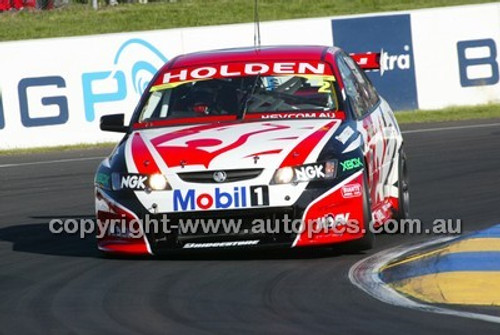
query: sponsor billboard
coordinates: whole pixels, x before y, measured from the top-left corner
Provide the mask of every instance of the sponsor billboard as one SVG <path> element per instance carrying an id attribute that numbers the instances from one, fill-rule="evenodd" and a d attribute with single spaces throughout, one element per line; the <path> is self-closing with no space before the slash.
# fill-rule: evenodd
<path id="1" fill-rule="evenodd" d="M 368 76 L 378 91 L 389 103 L 394 109 L 401 110 L 417 109 L 418 105 L 413 50 L 410 14 L 401 14 L 397 15 L 389 15 L 332 19 L 333 44 L 343 49 L 348 53 L 381 52 L 380 63 L 381 67 L 380 71 L 368 72 Z"/>
<path id="2" fill-rule="evenodd" d="M 129 34 L 106 35 L 99 37 L 84 37 L 1 43 L 0 51 L 3 56 L 0 65 L 0 86 L 1 90 L 0 111 L 0 148 L 47 146 L 65 144 L 90 143 L 119 140 L 120 134 L 105 133 L 99 130 L 99 119 L 102 115 L 116 113 L 125 113 L 127 120 L 131 115 L 142 92 L 158 69 L 170 58 L 176 55 L 180 50 L 163 41 L 162 34 L 154 33 L 145 38 Z M 169 39 L 173 45 L 179 39 L 172 33 Z"/>
<path id="3" fill-rule="evenodd" d="M 253 24 L 236 24 L 221 26 L 175 29 L 66 38 L 43 39 L 0 43 L 0 53 L 2 57 L 0 64 L 0 149 L 92 143 L 119 140 L 122 135 L 99 131 L 99 118 L 104 114 L 125 113 L 125 120 L 129 119 L 139 99 L 140 95 L 154 74 L 167 60 L 183 53 L 219 48 L 242 47 L 253 45 Z M 312 31 L 316 37 L 309 39 L 309 43 L 328 45 L 331 40 L 330 34 L 321 34 L 322 26 L 314 26 L 315 19 L 298 20 L 262 23 L 263 43 L 272 44 L 303 44 Z M 328 18 L 318 19 L 327 26 Z"/>
<path id="4" fill-rule="evenodd" d="M 0 149 L 92 143 L 118 140 L 122 135 L 99 131 L 99 118 L 104 114 L 124 113 L 129 120 L 142 91 L 158 68 L 166 61 L 182 53 L 221 48 L 253 46 L 254 25 L 242 24 L 101 35 L 11 42 L 0 42 Z M 293 44 L 337 45 L 349 52 L 382 52 L 381 70 L 367 73 L 376 87 L 395 110 L 443 108 L 452 105 L 468 105 L 500 101 L 499 49 L 500 45 L 500 3 L 440 8 L 388 14 L 262 22 L 262 45 Z"/>
<path id="5" fill-rule="evenodd" d="M 453 105 L 467 105 L 482 104 L 490 102 L 500 102 L 499 58 L 500 38 L 500 3 L 476 6 L 454 7 L 412 12 L 412 28 L 413 42 L 415 46 L 414 55 L 418 62 L 417 67 L 417 84 L 419 107 L 425 109 L 435 109 Z"/>

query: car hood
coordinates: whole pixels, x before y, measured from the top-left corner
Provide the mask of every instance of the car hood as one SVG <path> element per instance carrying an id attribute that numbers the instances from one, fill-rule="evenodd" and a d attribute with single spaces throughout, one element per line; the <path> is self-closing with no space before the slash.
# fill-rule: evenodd
<path id="1" fill-rule="evenodd" d="M 292 166 L 306 163 L 315 162 L 325 144 L 338 128 L 342 121 L 334 119 L 304 119 L 302 120 L 269 120 L 246 122 L 188 125 L 160 128 L 144 129 L 135 131 L 130 135 L 125 144 L 127 168 L 131 172 L 142 172 L 155 164 L 162 173 L 218 170 L 264 168 L 276 168 L 282 166 Z"/>

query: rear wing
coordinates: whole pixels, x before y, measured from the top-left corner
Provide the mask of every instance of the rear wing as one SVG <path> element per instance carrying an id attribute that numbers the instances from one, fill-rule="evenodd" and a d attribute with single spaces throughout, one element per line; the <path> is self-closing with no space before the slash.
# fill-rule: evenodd
<path id="1" fill-rule="evenodd" d="M 380 61 L 381 53 L 373 53 L 370 52 L 366 53 L 354 53 L 350 54 L 351 58 L 357 63 L 360 68 L 366 71 L 367 70 L 380 70 Z"/>

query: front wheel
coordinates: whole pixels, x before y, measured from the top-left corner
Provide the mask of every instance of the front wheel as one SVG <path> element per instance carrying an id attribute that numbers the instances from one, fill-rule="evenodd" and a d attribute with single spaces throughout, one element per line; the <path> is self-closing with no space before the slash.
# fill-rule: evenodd
<path id="1" fill-rule="evenodd" d="M 367 172 L 365 168 L 363 176 L 363 211 L 364 223 L 365 235 L 360 239 L 350 242 L 349 247 L 357 251 L 361 251 L 371 249 L 373 248 L 375 240 L 375 236 L 371 228 L 373 219 L 372 218 L 372 214 L 368 183 Z"/>

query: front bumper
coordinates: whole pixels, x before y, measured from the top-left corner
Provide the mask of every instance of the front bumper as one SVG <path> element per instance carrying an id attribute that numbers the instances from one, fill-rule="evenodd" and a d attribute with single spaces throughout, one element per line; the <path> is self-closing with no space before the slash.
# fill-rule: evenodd
<path id="1" fill-rule="evenodd" d="M 98 219 L 103 220 L 113 217 L 119 218 L 124 222 L 138 221 L 141 225 L 136 229 L 121 227 L 113 230 L 107 227 L 108 231 L 102 232 L 97 244 L 101 250 L 108 252 L 142 254 L 162 254 L 173 250 L 188 249 L 215 249 L 273 247 L 298 247 L 339 243 L 360 238 L 364 235 L 364 220 L 361 194 L 344 195 L 344 188 L 354 186 L 362 188 L 362 170 L 333 185 L 312 183 L 292 206 L 225 210 L 215 211 L 182 212 L 162 214 L 150 214 L 132 193 L 106 191 L 96 188 L 96 214 Z M 307 224 L 329 217 L 339 217 L 357 221 L 360 231 L 339 234 L 324 230 L 312 235 Z M 139 232 L 143 235 L 131 236 L 135 232 Z"/>

